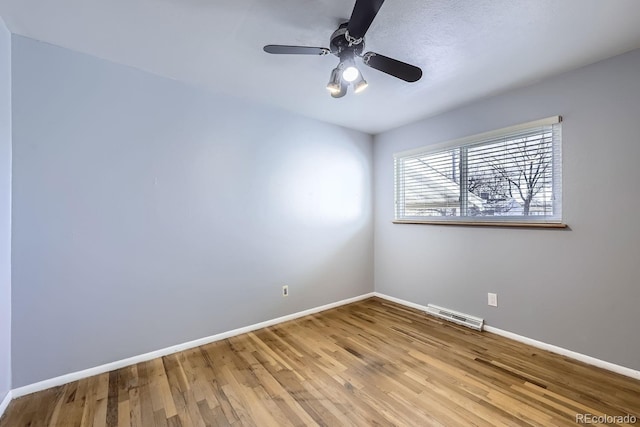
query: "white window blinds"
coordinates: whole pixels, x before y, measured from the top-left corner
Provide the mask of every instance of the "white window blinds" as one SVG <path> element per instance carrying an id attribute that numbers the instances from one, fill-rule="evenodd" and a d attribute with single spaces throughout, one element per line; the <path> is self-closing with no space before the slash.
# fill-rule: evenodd
<path id="1" fill-rule="evenodd" d="M 395 154 L 396 220 L 463 221 L 514 222 L 541 222 L 558 223 L 562 221 L 561 206 L 561 117 L 553 117 L 430 147 Z"/>

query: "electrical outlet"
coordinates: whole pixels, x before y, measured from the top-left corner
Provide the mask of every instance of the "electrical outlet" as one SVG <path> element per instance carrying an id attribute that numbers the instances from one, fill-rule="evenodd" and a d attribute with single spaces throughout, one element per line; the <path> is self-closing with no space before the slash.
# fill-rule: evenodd
<path id="1" fill-rule="evenodd" d="M 287 297 L 289 294 L 288 285 L 283 285 L 282 288 L 282 295 L 283 297 Z"/>
<path id="2" fill-rule="evenodd" d="M 488 293 L 488 305 L 491 306 L 497 307 L 498 305 L 497 298 L 497 294 L 495 293 Z"/>

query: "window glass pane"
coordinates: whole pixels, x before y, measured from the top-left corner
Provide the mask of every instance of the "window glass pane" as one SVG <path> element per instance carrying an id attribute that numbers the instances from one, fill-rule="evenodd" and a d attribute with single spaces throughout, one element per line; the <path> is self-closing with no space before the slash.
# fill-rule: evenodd
<path id="1" fill-rule="evenodd" d="M 467 190 L 483 200 L 481 205 L 469 206 L 468 216 L 549 216 L 553 214 L 552 202 L 553 186 L 553 169 L 552 134 L 550 130 L 517 138 L 512 138 L 468 148 Z"/>
<path id="2" fill-rule="evenodd" d="M 459 169 L 460 155 L 459 150 L 450 150 L 418 157 L 404 159 L 403 164 L 404 211 L 406 216 L 460 216 L 460 178 Z"/>

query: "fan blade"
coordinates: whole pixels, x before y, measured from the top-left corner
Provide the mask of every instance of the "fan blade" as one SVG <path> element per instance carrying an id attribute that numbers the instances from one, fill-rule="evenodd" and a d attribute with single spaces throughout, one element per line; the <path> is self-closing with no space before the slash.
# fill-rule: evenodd
<path id="1" fill-rule="evenodd" d="M 357 39 L 364 37 L 371 24 L 376 16 L 384 1 L 385 0 L 356 0 L 356 1 L 347 29 L 348 29 L 349 35 Z"/>
<path id="2" fill-rule="evenodd" d="M 370 67 L 408 82 L 417 82 L 422 76 L 422 70 L 415 66 L 372 52 L 368 52 L 363 55 L 363 62 Z"/>
<path id="3" fill-rule="evenodd" d="M 267 45 L 263 48 L 265 52 L 272 54 L 285 54 L 308 55 L 325 55 L 330 53 L 330 50 L 326 48 L 316 47 L 297 46 L 277 45 Z"/>

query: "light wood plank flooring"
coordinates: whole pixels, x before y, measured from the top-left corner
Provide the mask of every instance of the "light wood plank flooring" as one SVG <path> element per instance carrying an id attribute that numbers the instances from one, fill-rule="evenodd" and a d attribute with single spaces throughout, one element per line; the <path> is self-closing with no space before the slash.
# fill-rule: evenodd
<path id="1" fill-rule="evenodd" d="M 86 379 L 13 400 L 0 422 L 0 427 L 93 426 L 217 426 L 221 425 L 294 426 L 392 425 L 407 426 L 464 426 L 575 425 L 577 413 L 615 416 L 640 415 L 640 382 L 589 366 L 488 333 L 481 333 L 439 321 L 420 312 L 378 299 L 374 298 Z"/>

